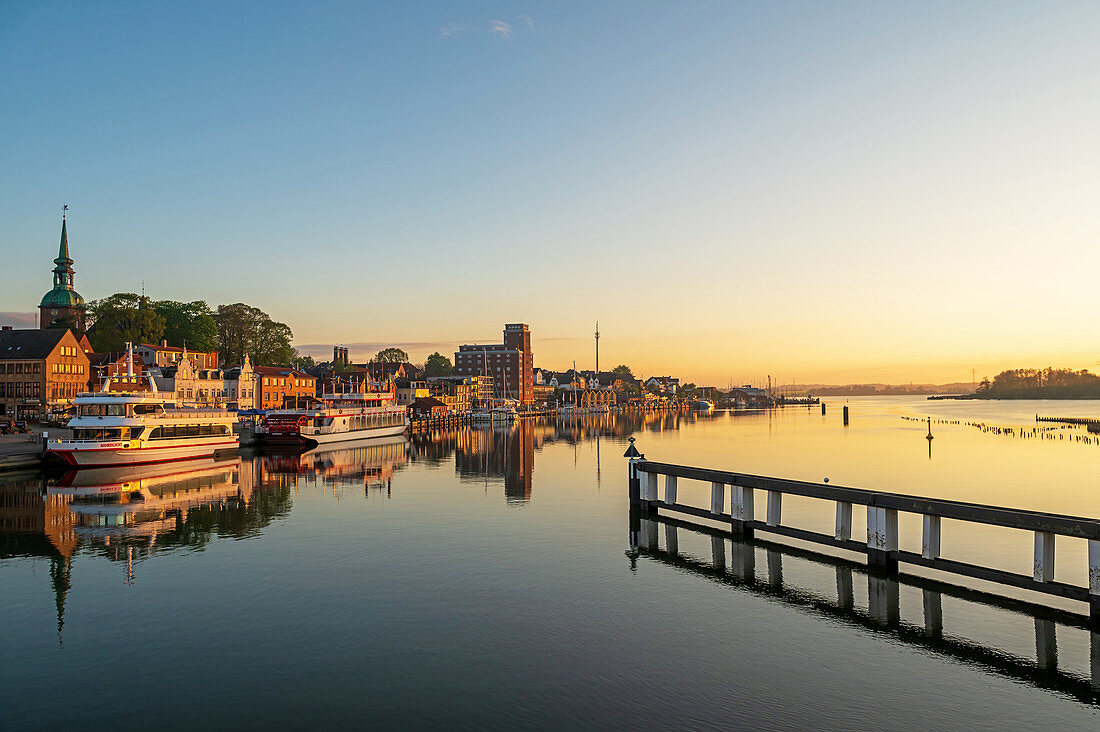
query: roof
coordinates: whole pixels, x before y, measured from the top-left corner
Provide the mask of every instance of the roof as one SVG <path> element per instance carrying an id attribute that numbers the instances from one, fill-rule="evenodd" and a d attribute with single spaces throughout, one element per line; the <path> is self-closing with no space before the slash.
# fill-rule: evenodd
<path id="1" fill-rule="evenodd" d="M 280 376 L 309 379 L 315 379 L 311 375 L 288 366 L 256 366 L 252 369 L 256 375 L 263 376 Z"/>
<path id="2" fill-rule="evenodd" d="M 49 328 L 45 329 L 32 329 L 4 330 L 0 331 L 0 360 L 33 359 L 44 359 L 48 357 L 70 331 L 63 328 Z"/>
<path id="3" fill-rule="evenodd" d="M 429 408 L 446 407 L 446 403 L 434 397 L 418 397 L 412 404 L 413 407 L 417 409 Z"/>
<path id="4" fill-rule="evenodd" d="M 54 289 L 44 295 L 40 303 L 40 307 L 76 307 L 85 305 L 85 301 L 78 293 L 71 289 L 64 288 L 62 289 Z"/>

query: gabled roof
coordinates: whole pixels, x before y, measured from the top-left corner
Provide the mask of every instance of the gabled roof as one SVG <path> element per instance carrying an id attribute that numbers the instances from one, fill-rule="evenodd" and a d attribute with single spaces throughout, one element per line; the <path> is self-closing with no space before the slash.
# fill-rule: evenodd
<path id="1" fill-rule="evenodd" d="M 302 379 L 316 379 L 311 375 L 288 366 L 256 366 L 252 368 L 256 375 L 263 376 L 269 376 L 290 377 Z"/>
<path id="2" fill-rule="evenodd" d="M 44 359 L 48 357 L 70 331 L 62 328 L 40 329 L 0 330 L 0 360 L 39 359 Z"/>

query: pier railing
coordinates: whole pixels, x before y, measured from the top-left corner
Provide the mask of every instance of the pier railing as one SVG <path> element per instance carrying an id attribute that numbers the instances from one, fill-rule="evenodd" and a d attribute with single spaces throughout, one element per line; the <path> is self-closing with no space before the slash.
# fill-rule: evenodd
<path id="1" fill-rule="evenodd" d="M 631 506 L 652 514 L 661 511 L 679 513 L 714 522 L 729 523 L 733 536 L 750 536 L 759 531 L 866 554 L 870 567 L 894 574 L 901 562 L 1089 603 L 1091 619 L 1100 622 L 1100 520 L 971 503 L 836 486 L 649 461 L 640 456 L 630 460 L 629 481 Z M 1034 532 L 1034 560 L 1031 576 L 942 557 L 941 528 L 943 518 Z M 794 495 L 835 502 L 835 532 L 830 535 L 784 524 L 782 512 L 783 495 Z M 1059 536 L 1087 541 L 1088 587 L 1069 584 L 1054 580 L 1055 538 Z M 899 549 L 898 512 L 918 514 L 923 517 L 922 551 L 918 553 Z M 683 504 L 677 500 L 679 480 L 693 480 L 711 484 L 710 509 Z M 855 505 L 866 507 L 867 541 L 852 538 L 852 518 Z M 766 506 L 765 521 L 755 519 L 756 491 L 762 491 Z M 660 477 L 664 476 L 664 500 L 659 495 Z M 728 513 L 725 495 L 728 487 L 730 494 Z"/>

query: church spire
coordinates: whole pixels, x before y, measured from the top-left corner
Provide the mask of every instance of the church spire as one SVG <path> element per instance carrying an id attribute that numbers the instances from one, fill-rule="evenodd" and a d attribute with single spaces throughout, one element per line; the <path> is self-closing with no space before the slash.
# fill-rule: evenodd
<path id="1" fill-rule="evenodd" d="M 63 205 L 63 223 L 58 256 L 54 263 L 60 266 L 70 267 L 73 262 L 69 255 L 66 220 L 67 205 Z"/>

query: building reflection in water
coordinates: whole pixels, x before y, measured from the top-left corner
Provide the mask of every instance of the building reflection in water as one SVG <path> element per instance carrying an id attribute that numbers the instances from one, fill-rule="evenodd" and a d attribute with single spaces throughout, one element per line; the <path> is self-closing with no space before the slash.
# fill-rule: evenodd
<path id="1" fill-rule="evenodd" d="M 350 488 L 365 495 L 391 495 L 394 475 L 412 460 L 442 463 L 452 460 L 459 478 L 502 486 L 508 504 L 524 505 L 532 498 L 536 455 L 546 444 L 578 444 L 587 440 L 596 440 L 598 482 L 600 467 L 598 448 L 603 437 L 621 443 L 635 431 L 682 416 L 649 415 L 598 415 L 556 420 L 522 420 L 507 426 L 466 427 L 407 440 L 404 436 L 336 444 L 299 453 L 249 454 L 226 460 L 207 459 L 159 465 L 85 469 L 50 478 L 38 473 L 5 476 L 0 482 L 0 558 L 41 557 L 50 561 L 49 577 L 55 594 L 59 641 L 62 637 L 66 601 L 79 555 L 94 554 L 119 563 L 123 580 L 130 584 L 138 579 L 137 565 L 162 552 L 199 548 L 219 538 L 243 538 L 256 535 L 273 521 L 289 514 L 295 492 L 306 486 L 317 486 L 341 499 Z"/>
<path id="2" fill-rule="evenodd" d="M 639 571 L 639 561 L 654 561 L 859 629 L 892 635 L 895 639 L 1014 680 L 1070 696 L 1082 702 L 1100 706 L 1100 629 L 1091 627 L 1088 616 L 915 575 L 880 575 L 869 571 L 866 564 L 758 538 L 741 540 L 720 529 L 710 529 L 663 516 L 644 516 L 636 512 L 631 514 L 628 555 L 632 572 Z M 1034 655 L 1029 657 L 944 631 L 943 597 L 964 601 L 964 613 L 981 613 L 981 624 L 1003 622 L 1006 613 L 1025 618 L 1034 626 Z M 798 583 L 797 568 L 802 561 L 835 570 L 835 595 Z M 1082 675 L 1059 667 L 1058 638 L 1066 645 L 1077 644 L 1087 649 L 1091 667 Z M 922 595 L 920 607 L 903 614 L 901 590 Z M 856 581 L 867 584 L 866 606 L 855 602 Z M 696 547 L 706 547 L 700 556 L 681 551 L 681 545 L 691 539 Z M 756 564 L 761 552 L 765 560 L 761 567 Z M 950 603 L 957 610 L 961 603 Z"/>
<path id="3" fill-rule="evenodd" d="M 595 440 L 597 485 L 601 477 L 600 442 L 605 437 L 616 439 L 616 445 L 624 443 L 628 436 L 643 426 L 648 415 L 618 414 L 604 414 L 554 419 L 527 419 L 504 425 L 474 425 L 427 433 L 418 433 L 412 437 L 412 452 L 417 461 L 441 465 L 453 459 L 455 472 L 462 481 L 483 483 L 486 492 L 490 484 L 497 486 L 503 484 L 504 497 L 509 504 L 522 505 L 532 499 L 536 456 L 545 446 L 552 444 L 576 445 L 589 440 Z"/>

